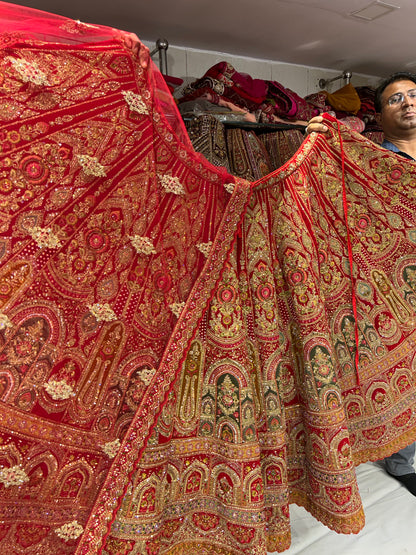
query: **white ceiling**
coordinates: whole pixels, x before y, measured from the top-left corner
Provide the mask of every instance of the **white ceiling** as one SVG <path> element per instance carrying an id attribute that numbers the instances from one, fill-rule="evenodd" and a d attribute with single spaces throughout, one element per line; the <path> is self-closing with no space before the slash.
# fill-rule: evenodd
<path id="1" fill-rule="evenodd" d="M 166 38 L 170 45 L 223 52 L 231 54 L 348 71 L 383 76 L 398 70 L 416 71 L 416 0 L 385 0 L 385 3 L 396 5 L 401 8 L 371 22 L 354 18 L 348 15 L 371 4 L 374 0 L 22 0 L 15 3 L 63 15 L 90 23 L 98 23 L 134 32 L 144 41 L 154 42 L 159 38 Z"/>

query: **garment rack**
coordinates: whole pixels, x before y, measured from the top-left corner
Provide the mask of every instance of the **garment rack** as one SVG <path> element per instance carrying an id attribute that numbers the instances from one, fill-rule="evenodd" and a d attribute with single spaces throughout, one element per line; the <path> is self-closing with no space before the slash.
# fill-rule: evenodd
<path id="1" fill-rule="evenodd" d="M 168 74 L 167 63 L 167 51 L 169 44 L 167 40 L 163 38 L 159 38 L 156 42 L 156 48 L 150 52 L 150 57 L 151 57 L 158 52 L 159 54 L 159 68 L 163 76 Z"/>
<path id="2" fill-rule="evenodd" d="M 346 80 L 346 84 L 349 84 L 352 76 L 352 73 L 349 71 L 344 71 L 342 74 L 330 79 L 320 79 L 319 82 L 319 86 L 321 89 L 325 89 L 328 84 L 335 81 L 340 79 L 344 79 Z"/>

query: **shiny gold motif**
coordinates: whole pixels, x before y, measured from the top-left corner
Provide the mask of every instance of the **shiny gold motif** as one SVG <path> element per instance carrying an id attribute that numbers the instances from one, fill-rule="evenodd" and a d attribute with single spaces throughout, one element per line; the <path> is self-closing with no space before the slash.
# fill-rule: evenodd
<path id="1" fill-rule="evenodd" d="M 34 61 L 30 62 L 22 58 L 18 59 L 10 56 L 5 59 L 11 62 L 12 66 L 19 74 L 24 82 L 30 82 L 36 85 L 43 85 L 41 86 L 49 85 L 48 79 L 46 74 L 40 70 L 36 62 Z"/>
<path id="2" fill-rule="evenodd" d="M 224 187 L 228 193 L 232 194 L 235 188 L 235 184 L 233 183 L 228 183 L 224 184 Z"/>
<path id="3" fill-rule="evenodd" d="M 74 540 L 78 538 L 83 532 L 83 527 L 75 520 L 70 522 L 63 525 L 55 530 L 55 532 L 59 537 L 65 541 Z"/>
<path id="4" fill-rule="evenodd" d="M 168 174 L 164 174 L 166 175 L 160 176 L 160 181 L 162 186 L 166 192 L 181 195 L 185 193 L 185 189 L 179 180 L 176 176 L 172 176 Z"/>
<path id="5" fill-rule="evenodd" d="M 404 324 L 408 323 L 413 326 L 412 318 L 414 318 L 415 313 L 411 306 L 404 301 L 383 271 L 379 270 L 373 270 L 372 275 L 373 281 L 378 291 L 396 319 L 400 322 Z"/>
<path id="6" fill-rule="evenodd" d="M 67 399 L 75 395 L 74 391 L 70 384 L 69 384 L 64 380 L 49 380 L 44 386 L 45 389 L 50 396 L 55 400 L 62 400 Z"/>
<path id="7" fill-rule="evenodd" d="M 104 452 L 110 459 L 114 458 L 117 454 L 121 446 L 120 440 L 118 438 L 113 441 L 105 443 L 102 447 L 102 448 Z"/>
<path id="8" fill-rule="evenodd" d="M 35 227 L 30 228 L 29 232 L 32 237 L 36 242 L 40 248 L 58 248 L 62 246 L 60 241 L 56 234 L 54 234 L 51 228 L 42 228 L 38 226 L 33 226 Z"/>
<path id="9" fill-rule="evenodd" d="M 138 374 L 140 378 L 147 387 L 151 382 L 156 372 L 156 368 L 148 368 L 146 367 Z"/>
<path id="10" fill-rule="evenodd" d="M 129 237 L 133 246 L 138 254 L 146 254 L 144 255 L 156 254 L 156 251 L 150 238 L 144 236 L 134 235 Z"/>
<path id="11" fill-rule="evenodd" d="M 4 467 L 0 469 L 0 482 L 7 488 L 10 486 L 14 486 L 23 484 L 29 481 L 29 478 L 26 473 L 18 464 L 9 468 Z"/>
<path id="12" fill-rule="evenodd" d="M 169 305 L 169 307 L 173 314 L 178 318 L 185 306 L 185 303 L 183 302 L 179 303 L 173 303 Z"/>
<path id="13" fill-rule="evenodd" d="M 77 155 L 78 160 L 84 171 L 87 175 L 91 175 L 97 177 L 106 177 L 106 172 L 104 166 L 101 165 L 96 157 L 92 157 L 88 155 L 83 154 L 81 155 Z"/>
<path id="14" fill-rule="evenodd" d="M 13 327 L 13 325 L 11 321 L 9 320 L 8 316 L 0 312 L 0 330 Z"/>
<path id="15" fill-rule="evenodd" d="M 109 382 L 117 366 L 118 360 L 117 356 L 123 344 L 123 325 L 119 322 L 115 322 L 107 325 L 102 330 L 99 339 L 96 343 L 94 350 L 90 353 L 82 375 L 77 387 L 77 395 L 74 402 L 77 408 L 77 413 L 80 418 L 90 419 L 92 414 L 99 411 L 107 392 Z M 109 315 L 111 316 L 111 308 Z"/>
<path id="16" fill-rule="evenodd" d="M 79 20 L 68 20 L 59 27 L 61 29 L 69 33 L 74 34 L 81 34 L 85 33 L 89 29 L 100 29 L 95 25 L 93 25 L 82 22 Z"/>
<path id="17" fill-rule="evenodd" d="M 198 249 L 199 250 L 203 253 L 205 257 L 208 257 L 213 245 L 212 241 L 211 241 L 204 243 L 200 243 L 196 245 Z"/>
<path id="18" fill-rule="evenodd" d="M 122 91 L 122 95 L 132 111 L 134 111 L 140 114 L 148 115 L 149 112 L 145 103 L 142 96 L 137 94 L 130 90 L 126 91 Z"/>
<path id="19" fill-rule="evenodd" d="M 90 311 L 98 321 L 104 321 L 109 322 L 107 321 L 118 320 L 116 315 L 108 303 L 96 303 L 92 305 L 87 305 Z"/>

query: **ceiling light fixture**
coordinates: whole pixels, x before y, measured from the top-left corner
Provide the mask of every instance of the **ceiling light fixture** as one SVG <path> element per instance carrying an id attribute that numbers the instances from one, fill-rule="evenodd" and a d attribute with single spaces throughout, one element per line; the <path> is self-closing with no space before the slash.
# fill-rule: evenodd
<path id="1" fill-rule="evenodd" d="M 391 12 L 400 8 L 399 6 L 392 5 L 379 0 L 376 0 L 363 9 L 350 13 L 349 15 L 354 17 L 368 21 L 372 21 L 375 19 L 391 13 Z"/>

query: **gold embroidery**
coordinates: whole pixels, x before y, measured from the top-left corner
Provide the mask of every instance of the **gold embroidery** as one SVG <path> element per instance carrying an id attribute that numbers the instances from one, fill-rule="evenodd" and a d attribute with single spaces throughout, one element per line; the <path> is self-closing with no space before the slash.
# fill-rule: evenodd
<path id="1" fill-rule="evenodd" d="M 129 240 L 130 239 L 137 253 L 142 254 L 148 255 L 157 253 L 151 240 L 148 237 L 136 235 L 134 236 L 129 236 Z"/>
<path id="2" fill-rule="evenodd" d="M 83 532 L 83 527 L 75 520 L 65 524 L 59 528 L 55 529 L 55 533 L 61 538 L 65 541 L 73 540 L 78 538 Z"/>
<path id="3" fill-rule="evenodd" d="M 34 226 L 28 230 L 30 234 L 40 248 L 58 248 L 62 246 L 61 242 L 56 235 L 52 232 L 51 228 L 42 228 L 38 226 Z"/>
<path id="4" fill-rule="evenodd" d="M 75 21 L 70 20 L 61 25 L 59 28 L 69 33 L 74 34 L 82 34 L 90 28 L 94 29 L 98 29 L 98 27 L 94 25 L 89 24 L 82 22 L 79 20 L 73 20 Z"/>
<path id="5" fill-rule="evenodd" d="M 227 183 L 223 185 L 225 186 L 224 187 L 228 193 L 232 194 L 234 190 L 235 186 L 235 184 L 231 183 Z"/>
<path id="6" fill-rule="evenodd" d="M 139 374 L 140 379 L 141 379 L 146 386 L 150 384 L 152 380 L 152 379 L 156 372 L 156 368 L 144 368 Z"/>
<path id="7" fill-rule="evenodd" d="M 33 83 L 37 85 L 49 85 L 49 83 L 46 74 L 40 70 L 36 62 L 30 62 L 24 59 L 18 59 L 8 56 L 10 57 L 5 58 L 10 61 L 14 68 L 19 74 L 24 82 L 29 82 Z"/>
<path id="8" fill-rule="evenodd" d="M 108 303 L 96 303 L 93 305 L 87 305 L 90 311 L 95 317 L 99 321 L 110 321 L 118 319 L 116 315 Z"/>
<path id="9" fill-rule="evenodd" d="M 122 91 L 122 95 L 123 95 L 126 102 L 129 106 L 131 110 L 136 112 L 140 114 L 148 115 L 149 113 L 146 105 L 142 98 L 142 96 L 134 93 L 130 90 L 128 91 Z"/>
<path id="10" fill-rule="evenodd" d="M 96 177 L 105 177 L 106 175 L 105 168 L 99 163 L 97 158 L 86 155 L 77 155 L 78 160 L 84 171 L 88 175 L 92 175 Z"/>
<path id="11" fill-rule="evenodd" d="M 196 245 L 198 249 L 199 250 L 203 253 L 205 257 L 209 257 L 208 256 L 212 248 L 212 241 L 211 241 L 204 243 L 200 243 Z"/>
<path id="12" fill-rule="evenodd" d="M 163 188 L 164 188 L 166 192 L 175 194 L 180 195 L 185 193 L 185 190 L 183 186 L 180 182 L 178 178 L 170 175 L 166 174 L 160 177 L 161 184 Z"/>
<path id="13" fill-rule="evenodd" d="M 44 386 L 45 389 L 50 396 L 55 400 L 62 400 L 67 399 L 74 396 L 74 391 L 72 387 L 64 380 L 49 380 Z"/>
<path id="14" fill-rule="evenodd" d="M 29 481 L 29 478 L 24 470 L 20 466 L 16 465 L 9 468 L 4 467 L 0 469 L 0 481 L 7 489 L 9 486 L 20 485 Z"/>
<path id="15" fill-rule="evenodd" d="M 169 307 L 174 315 L 178 318 L 183 309 L 185 305 L 184 301 L 180 303 L 173 303 L 169 305 Z"/>
<path id="16" fill-rule="evenodd" d="M 0 312 L 0 330 L 13 327 L 13 325 L 12 323 L 6 315 Z"/>
<path id="17" fill-rule="evenodd" d="M 121 446 L 120 440 L 118 438 L 113 441 L 105 443 L 102 447 L 103 450 L 106 455 L 111 459 L 115 457 Z"/>

